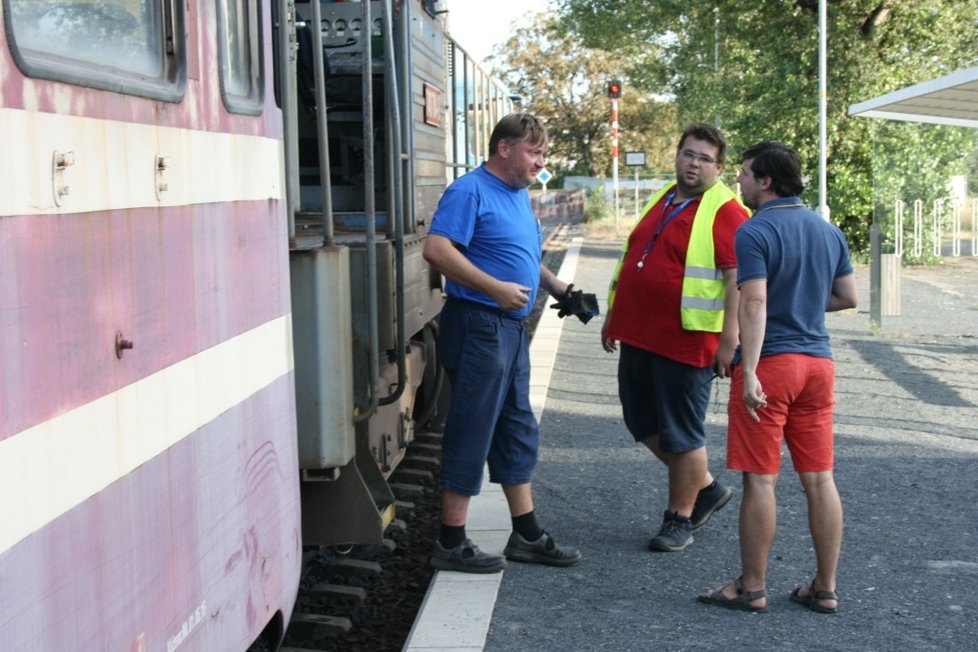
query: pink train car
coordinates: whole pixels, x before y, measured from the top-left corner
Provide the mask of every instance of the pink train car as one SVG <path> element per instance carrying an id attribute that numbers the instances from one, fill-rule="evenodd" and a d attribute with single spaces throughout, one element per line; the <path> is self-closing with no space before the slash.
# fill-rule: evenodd
<path id="1" fill-rule="evenodd" d="M 435 417 L 442 380 L 434 344 L 442 283 L 419 255 L 432 211 L 447 181 L 478 163 L 493 123 L 510 108 L 510 98 L 444 32 L 444 18 L 431 0 L 313 3 L 286 0 L 1 0 L 0 10 L 0 454 L 0 650 L 35 651 L 99 650 L 144 651 L 273 649 L 280 643 L 295 602 L 304 546 L 378 542 L 395 512 L 387 482 L 418 429 Z"/>

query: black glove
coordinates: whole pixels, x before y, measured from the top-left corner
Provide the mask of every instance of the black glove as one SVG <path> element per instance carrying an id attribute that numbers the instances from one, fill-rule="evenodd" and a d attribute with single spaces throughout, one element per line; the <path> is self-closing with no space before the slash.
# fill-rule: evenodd
<path id="1" fill-rule="evenodd" d="M 569 284 L 563 297 L 556 302 L 550 305 L 550 308 L 558 309 L 558 317 L 561 318 L 571 314 L 576 315 L 585 325 L 591 318 L 600 314 L 597 300 L 595 294 L 585 294 L 582 290 L 573 291 L 573 284 Z"/>

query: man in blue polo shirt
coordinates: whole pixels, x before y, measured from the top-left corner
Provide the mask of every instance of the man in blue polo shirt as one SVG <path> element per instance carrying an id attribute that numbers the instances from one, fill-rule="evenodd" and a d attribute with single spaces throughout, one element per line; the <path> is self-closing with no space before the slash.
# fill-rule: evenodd
<path id="1" fill-rule="evenodd" d="M 824 313 L 856 307 L 856 284 L 844 233 L 805 206 L 799 196 L 804 188 L 799 157 L 793 149 L 777 141 L 764 141 L 745 150 L 738 178 L 745 204 L 755 210 L 752 218 L 738 229 L 735 242 L 738 265 L 740 348 L 739 361 L 734 368 L 729 399 L 727 468 L 742 471 L 744 489 L 740 513 L 741 576 L 698 597 L 707 604 L 753 612 L 767 612 L 767 564 L 777 525 L 776 488 L 782 462 L 782 445 L 786 443 L 806 496 L 816 565 L 814 578 L 791 591 L 790 598 L 817 613 L 834 613 L 839 609 L 836 580 L 843 530 L 843 509 L 834 479 L 834 367 Z"/>
<path id="2" fill-rule="evenodd" d="M 537 460 L 540 433 L 529 403 L 529 364 L 528 337 L 523 321 L 534 304 L 539 285 L 557 299 L 569 294 L 570 287 L 541 264 L 542 250 L 540 226 L 531 208 L 527 190 L 543 167 L 547 138 L 543 125 L 531 114 L 518 113 L 505 116 L 495 127 L 489 139 L 489 160 L 451 184 L 439 202 L 424 249 L 424 258 L 447 278 L 446 291 L 448 298 L 440 318 L 440 349 L 442 363 L 452 384 L 452 398 L 442 443 L 442 526 L 430 563 L 437 569 L 477 573 L 500 572 L 506 565 L 505 559 L 560 566 L 575 565 L 582 557 L 577 549 L 560 545 L 536 523 L 530 478 Z M 484 465 L 488 462 L 490 481 L 501 484 L 512 516 L 513 530 L 503 556 L 484 553 L 465 535 L 465 526 L 470 498 L 480 492 Z"/>

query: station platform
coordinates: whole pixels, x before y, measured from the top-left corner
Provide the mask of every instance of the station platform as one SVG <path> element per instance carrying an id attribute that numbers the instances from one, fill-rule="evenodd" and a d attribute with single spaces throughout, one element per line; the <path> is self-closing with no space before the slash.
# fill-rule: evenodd
<path id="1" fill-rule="evenodd" d="M 966 650 L 978 639 L 978 611 L 973 597 L 978 573 L 978 399 L 978 258 L 955 259 L 938 268 L 905 269 L 902 280 L 902 315 L 869 323 L 869 270 L 857 266 L 860 308 L 827 315 L 836 366 L 836 477 L 847 516 L 839 580 L 840 614 L 830 616 L 813 613 L 787 599 L 790 589 L 810 579 L 814 566 L 804 496 L 786 454 L 779 486 L 779 530 L 770 556 L 768 614 L 747 614 L 699 604 L 694 596 L 731 580 L 739 573 L 738 518 L 741 490 L 740 475 L 725 469 L 726 408 L 730 381 L 718 379 L 708 413 L 707 429 L 711 471 L 734 490 L 734 499 L 695 534 L 695 543 L 680 553 L 651 553 L 645 544 L 659 529 L 667 496 L 665 468 L 631 437 L 622 421 L 617 394 L 617 354 L 606 354 L 600 345 L 606 290 L 622 244 L 620 238 L 580 237 L 571 242 L 558 276 L 599 297 L 602 314 L 586 325 L 548 309 L 540 319 L 531 347 L 533 406 L 541 425 L 541 453 L 533 484 L 538 520 L 558 541 L 581 548 L 584 559 L 577 567 L 557 568 L 511 562 L 505 572 L 486 576 L 437 571 L 404 649 L 408 652 L 437 651 L 790 649 L 867 650 Z M 489 484 L 471 504 L 467 533 L 483 549 L 501 553 L 510 532 L 510 519 L 500 487 Z"/>

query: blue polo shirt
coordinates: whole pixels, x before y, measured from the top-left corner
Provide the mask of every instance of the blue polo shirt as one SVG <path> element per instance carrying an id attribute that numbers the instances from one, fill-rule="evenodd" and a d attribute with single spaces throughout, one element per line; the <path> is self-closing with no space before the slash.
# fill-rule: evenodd
<path id="1" fill-rule="evenodd" d="M 521 319 L 526 316 L 534 304 L 540 280 L 540 268 L 542 253 L 542 232 L 538 221 L 532 210 L 527 188 L 513 188 L 490 172 L 482 165 L 452 182 L 442 196 L 436 209 L 429 232 L 450 239 L 459 246 L 463 255 L 479 269 L 499 280 L 519 283 L 531 289 L 528 303 L 522 310 L 506 312 L 510 316 Z M 448 279 L 446 283 L 446 291 L 449 296 L 483 304 L 498 309 L 498 304 L 488 295 Z"/>
<path id="2" fill-rule="evenodd" d="M 789 353 L 807 354 L 816 357 L 831 358 L 829 336 L 825 327 L 825 311 L 835 278 L 853 273 L 847 242 L 840 229 L 803 205 L 799 197 L 788 197 L 772 200 L 760 206 L 751 219 L 740 226 L 734 238 L 738 268 L 738 286 L 750 280 L 767 279 L 767 321 L 761 356 Z"/>

